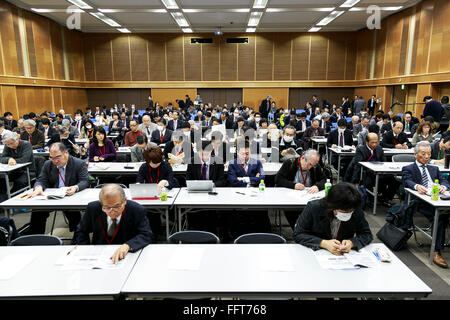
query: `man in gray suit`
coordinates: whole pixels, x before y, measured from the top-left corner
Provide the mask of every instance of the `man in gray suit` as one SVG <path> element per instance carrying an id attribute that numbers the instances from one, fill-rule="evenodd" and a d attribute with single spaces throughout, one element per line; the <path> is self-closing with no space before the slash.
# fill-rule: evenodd
<path id="1" fill-rule="evenodd" d="M 39 195 L 43 195 L 46 188 L 57 188 L 66 187 L 66 196 L 71 196 L 77 192 L 81 191 L 89 186 L 88 173 L 86 163 L 82 160 L 69 155 L 67 147 L 63 143 L 57 142 L 50 145 L 49 158 L 44 164 L 40 174 L 34 186 L 34 191 L 29 195 L 32 197 Z M 50 212 L 37 212 L 33 211 L 31 216 L 30 227 L 30 234 L 45 234 L 46 221 Z M 79 211 L 76 212 L 64 212 L 69 221 L 69 230 L 73 233 L 81 219 L 81 215 Z"/>
<path id="2" fill-rule="evenodd" d="M 156 144 L 152 142 L 148 142 L 148 139 L 146 135 L 142 134 L 137 137 L 137 143 L 130 149 L 131 155 L 131 161 L 134 162 L 145 162 L 144 157 L 143 155 L 145 150 L 150 147 L 155 146 L 156 146 Z"/>
<path id="3" fill-rule="evenodd" d="M 367 115 L 362 118 L 361 122 L 354 126 L 353 129 L 353 137 L 358 137 L 358 134 L 363 131 L 367 131 L 369 122 L 370 122 L 370 116 Z"/>
<path id="4" fill-rule="evenodd" d="M 353 114 L 357 114 L 361 112 L 361 110 L 365 109 L 366 107 L 366 103 L 362 96 L 359 96 L 357 100 L 354 101 Z"/>

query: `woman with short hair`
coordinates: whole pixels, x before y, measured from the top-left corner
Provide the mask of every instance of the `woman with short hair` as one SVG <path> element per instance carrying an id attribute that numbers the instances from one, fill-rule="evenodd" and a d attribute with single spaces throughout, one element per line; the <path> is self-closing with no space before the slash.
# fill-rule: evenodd
<path id="1" fill-rule="evenodd" d="M 144 153 L 144 157 L 145 163 L 140 166 L 136 182 L 141 183 L 157 183 L 160 190 L 165 187 L 168 187 L 169 189 L 173 188 L 177 186 L 173 175 L 173 171 L 169 163 L 163 159 L 163 153 L 160 147 L 154 146 L 147 149 Z"/>
<path id="2" fill-rule="evenodd" d="M 89 161 L 98 162 L 116 162 L 116 151 L 114 145 L 111 140 L 107 138 L 105 129 L 102 127 L 96 127 L 94 131 L 94 136 L 91 143 L 89 147 Z"/>
<path id="3" fill-rule="evenodd" d="M 411 143 L 413 147 L 419 142 L 422 141 L 428 141 L 430 144 L 434 139 L 434 138 L 431 132 L 432 126 L 430 122 L 424 121 L 418 127 L 416 131 L 413 136 L 412 141 Z"/>

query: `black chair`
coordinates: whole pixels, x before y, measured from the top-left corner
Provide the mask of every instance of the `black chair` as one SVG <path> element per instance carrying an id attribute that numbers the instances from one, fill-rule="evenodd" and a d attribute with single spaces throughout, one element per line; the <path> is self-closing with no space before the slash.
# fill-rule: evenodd
<path id="1" fill-rule="evenodd" d="M 49 235 L 26 235 L 18 238 L 14 240 L 9 244 L 12 246 L 38 246 L 59 245 L 63 245 L 63 243 L 61 239 L 55 236 Z"/>
<path id="2" fill-rule="evenodd" d="M 5 246 L 9 245 L 12 240 L 19 237 L 19 233 L 17 231 L 15 224 L 13 220 L 5 217 L 0 217 L 0 246 Z"/>
<path id="3" fill-rule="evenodd" d="M 392 156 L 392 162 L 414 162 L 415 160 L 415 159 L 414 155 L 410 154 L 397 154 Z"/>
<path id="4" fill-rule="evenodd" d="M 215 234 L 204 231 L 190 230 L 188 231 L 180 231 L 173 234 L 168 237 L 168 243 L 195 244 L 219 244 L 220 242 L 219 238 Z"/>
<path id="5" fill-rule="evenodd" d="M 248 233 L 250 234 L 245 234 L 240 236 L 234 240 L 234 244 L 285 244 L 286 240 L 281 236 L 276 234 L 270 233 Z"/>

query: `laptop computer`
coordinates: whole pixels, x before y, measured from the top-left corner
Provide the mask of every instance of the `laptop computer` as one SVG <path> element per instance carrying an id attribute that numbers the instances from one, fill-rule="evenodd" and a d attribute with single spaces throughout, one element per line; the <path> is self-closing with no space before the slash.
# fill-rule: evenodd
<path id="1" fill-rule="evenodd" d="M 129 186 L 131 198 L 133 200 L 152 200 L 159 199 L 159 195 L 158 186 L 157 184 L 130 184 Z"/>
<path id="2" fill-rule="evenodd" d="M 187 180 L 186 183 L 188 192 L 209 192 L 213 191 L 213 181 L 211 180 Z"/>

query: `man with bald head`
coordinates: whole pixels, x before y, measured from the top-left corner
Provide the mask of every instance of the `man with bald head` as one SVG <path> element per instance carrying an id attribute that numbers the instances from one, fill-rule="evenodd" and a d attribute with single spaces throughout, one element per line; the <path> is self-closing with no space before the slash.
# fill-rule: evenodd
<path id="1" fill-rule="evenodd" d="M 383 138 L 381 142 L 382 147 L 386 148 L 407 149 L 412 147 L 411 143 L 409 142 L 407 134 L 403 132 L 403 123 L 399 121 L 395 122 L 392 130 L 388 131 L 387 131 L 383 134 Z"/>
<path id="2" fill-rule="evenodd" d="M 135 252 L 153 242 L 153 235 L 146 214 L 145 208 L 136 202 L 131 200 L 127 200 L 125 193 L 121 186 L 114 184 L 108 184 L 103 187 L 99 194 L 99 200 L 90 202 L 82 219 L 77 227 L 75 234 L 76 243 L 80 245 L 89 245 L 122 244 L 111 257 L 112 262 L 117 264 L 119 260 L 124 259 L 128 252 Z M 92 238 L 92 243 L 90 240 L 90 233 L 93 233 Z"/>
<path id="3" fill-rule="evenodd" d="M 142 119 L 142 123 L 139 125 L 138 130 L 147 135 L 148 138 L 150 138 L 152 134 L 153 131 L 157 129 L 157 127 L 156 123 L 151 122 L 151 119 L 149 115 L 143 115 Z"/>

